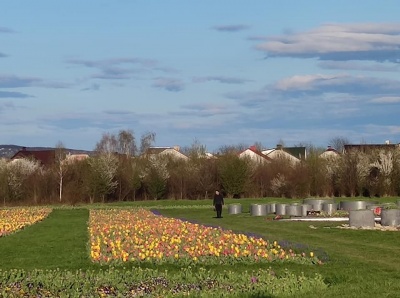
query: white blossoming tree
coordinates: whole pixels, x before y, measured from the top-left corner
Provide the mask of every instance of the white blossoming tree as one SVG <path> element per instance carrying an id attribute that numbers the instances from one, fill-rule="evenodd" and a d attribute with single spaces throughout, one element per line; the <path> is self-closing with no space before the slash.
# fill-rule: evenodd
<path id="1" fill-rule="evenodd" d="M 88 161 L 90 168 L 90 173 L 88 183 L 88 189 L 90 198 L 90 202 L 92 203 L 98 198 L 100 198 L 102 203 L 105 201 L 105 197 L 113 191 L 114 191 L 117 186 L 117 181 L 115 181 L 115 177 L 117 170 L 118 164 L 118 160 L 116 156 L 112 154 L 107 153 L 103 153 L 93 157 L 89 157 Z"/>
<path id="2" fill-rule="evenodd" d="M 392 181 L 391 177 L 394 169 L 395 163 L 395 154 L 391 151 L 380 150 L 374 157 L 375 157 L 370 166 L 372 169 L 376 169 L 375 183 L 379 185 L 377 191 L 380 195 L 387 196 L 389 192 L 392 185 Z"/>
<path id="3" fill-rule="evenodd" d="M 7 163 L 5 159 L 0 159 L 0 198 L 3 202 L 4 207 L 6 204 L 6 199 L 8 195 L 8 176 Z"/>
<path id="4" fill-rule="evenodd" d="M 168 169 L 168 157 L 156 156 L 158 157 L 151 157 L 147 159 L 147 165 L 144 169 L 141 174 L 141 178 L 143 179 L 144 183 L 149 194 L 154 200 L 161 199 L 165 195 L 167 188 L 167 181 L 170 176 Z"/>
<path id="5" fill-rule="evenodd" d="M 274 177 L 271 181 L 271 185 L 270 187 L 275 196 L 284 196 L 285 192 L 286 192 L 287 182 L 287 181 L 284 175 L 280 173 L 278 173 L 276 177 Z"/>
<path id="6" fill-rule="evenodd" d="M 34 174 L 42 174 L 42 167 L 38 161 L 24 158 L 18 159 L 12 161 L 7 164 L 7 179 L 10 199 L 15 200 L 22 199 L 23 195 L 24 195 L 25 183 L 30 176 Z"/>

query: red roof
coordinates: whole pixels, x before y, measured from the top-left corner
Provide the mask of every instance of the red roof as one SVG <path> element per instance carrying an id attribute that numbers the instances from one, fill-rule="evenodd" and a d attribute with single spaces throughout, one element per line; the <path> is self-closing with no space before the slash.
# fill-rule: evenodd
<path id="1" fill-rule="evenodd" d="M 30 158 L 34 159 L 38 161 L 43 165 L 50 165 L 54 163 L 55 161 L 55 150 L 24 150 L 24 149 L 19 151 L 10 158 L 12 160 L 24 158 Z"/>

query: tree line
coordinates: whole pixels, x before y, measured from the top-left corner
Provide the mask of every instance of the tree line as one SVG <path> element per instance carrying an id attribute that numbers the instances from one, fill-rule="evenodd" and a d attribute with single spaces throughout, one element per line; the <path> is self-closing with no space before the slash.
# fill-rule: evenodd
<path id="1" fill-rule="evenodd" d="M 56 146 L 54 164 L 45 168 L 37 160 L 21 159 L 10 162 L 0 159 L 0 197 L 5 205 L 32 204 L 51 204 L 55 203 L 70 204 L 140 200 L 183 199 L 207 199 L 212 197 L 215 190 L 221 190 L 226 197 L 247 198 L 275 197 L 298 198 L 313 197 L 396 196 L 400 195 L 400 155 L 398 150 L 387 151 L 351 152 L 336 158 L 320 158 L 321 149 L 309 146 L 307 158 L 297 163 L 283 158 L 264 163 L 257 163 L 247 158 L 239 158 L 238 153 L 244 146 L 224 146 L 216 157 L 206 157 L 206 148 L 197 141 L 182 150 L 188 158 L 182 159 L 167 156 L 145 154 L 155 141 L 155 133 L 146 133 L 137 141 L 133 132 L 129 130 L 123 130 L 116 134 L 105 133 L 96 145 L 95 154 L 83 160 L 67 161 L 66 151 L 61 143 Z"/>

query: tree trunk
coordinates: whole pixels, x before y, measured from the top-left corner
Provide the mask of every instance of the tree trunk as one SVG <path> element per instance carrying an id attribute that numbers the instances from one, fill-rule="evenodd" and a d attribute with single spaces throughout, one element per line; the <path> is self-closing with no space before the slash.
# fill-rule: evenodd
<path id="1" fill-rule="evenodd" d="M 63 177 L 60 177 L 59 188 L 59 200 L 61 203 L 62 199 L 62 195 L 63 183 Z"/>

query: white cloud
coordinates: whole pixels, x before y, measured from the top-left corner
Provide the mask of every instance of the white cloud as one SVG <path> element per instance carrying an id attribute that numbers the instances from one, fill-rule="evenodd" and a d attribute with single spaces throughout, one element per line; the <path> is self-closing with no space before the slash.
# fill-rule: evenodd
<path id="1" fill-rule="evenodd" d="M 267 53 L 268 56 L 273 56 L 308 58 L 318 58 L 322 60 L 339 60 L 337 61 L 356 60 L 387 61 L 400 63 L 400 23 L 396 24 L 376 23 L 367 23 L 363 24 L 326 24 L 307 32 L 291 33 L 279 36 L 270 36 L 267 41 L 259 44 L 256 48 Z"/>
<path id="2" fill-rule="evenodd" d="M 400 92 L 400 82 L 397 80 L 393 80 L 373 77 L 361 76 L 355 76 L 344 74 L 330 75 L 317 74 L 313 75 L 298 75 L 286 78 L 279 81 L 272 86 L 276 91 L 291 92 L 297 92 L 302 93 L 307 92 L 316 94 L 319 93 L 345 93 L 362 95 L 365 94 L 379 94 L 383 96 L 388 96 L 391 94 Z"/>
<path id="3" fill-rule="evenodd" d="M 296 75 L 291 77 L 285 78 L 277 82 L 274 87 L 279 90 L 285 91 L 292 90 L 309 90 L 314 89 L 316 84 L 323 81 L 339 79 L 344 75 L 329 75 L 317 74 L 315 75 Z"/>

